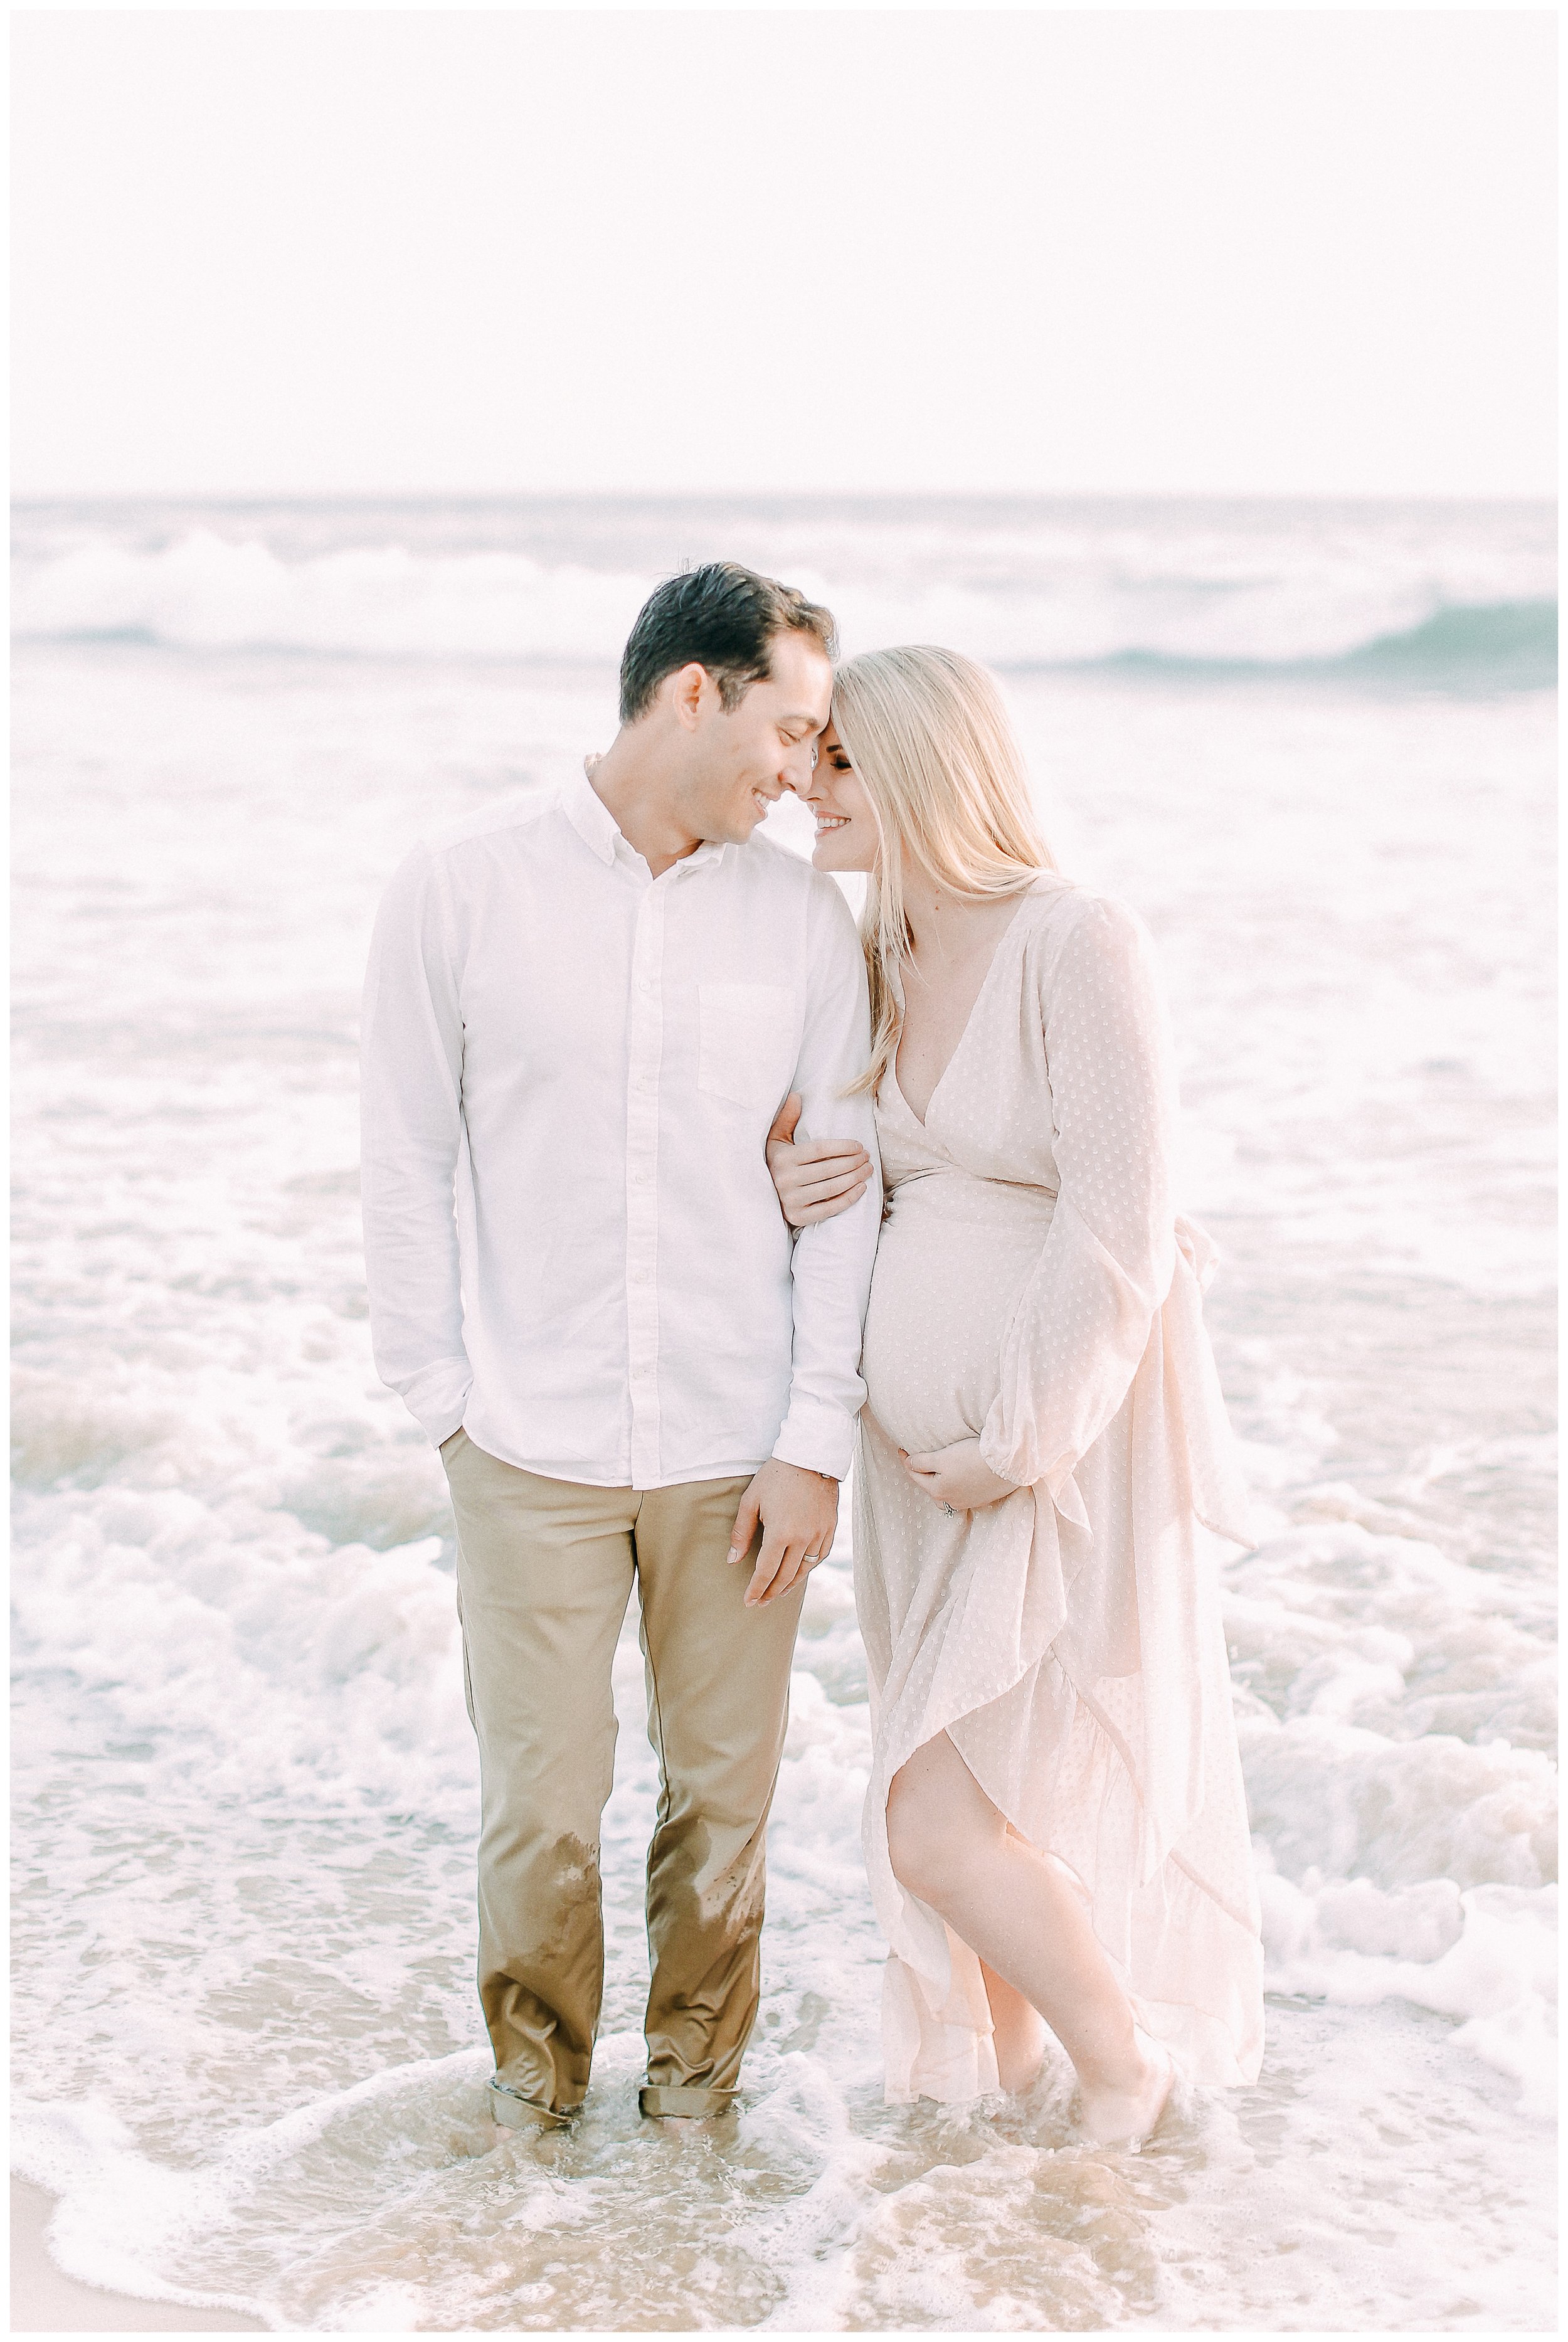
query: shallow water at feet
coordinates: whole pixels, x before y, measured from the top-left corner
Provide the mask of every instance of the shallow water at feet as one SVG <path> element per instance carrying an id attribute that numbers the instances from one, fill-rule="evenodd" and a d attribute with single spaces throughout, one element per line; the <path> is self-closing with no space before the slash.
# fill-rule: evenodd
<path id="1" fill-rule="evenodd" d="M 1135 901 L 1156 932 L 1179 1028 L 1189 1124 L 1188 1201 L 1226 1255 L 1209 1314 L 1258 1501 L 1260 1546 L 1230 1568 L 1226 1608 L 1270 1950 L 1270 2048 L 1257 2089 L 1182 2105 L 1140 2157 L 1075 2147 L 1059 2066 L 1024 2104 L 884 2108 L 878 2087 L 879 1956 L 857 1850 L 868 1729 L 844 1538 L 812 1583 L 772 1841 L 764 2004 L 740 2117 L 714 2137 L 676 2137 L 639 2122 L 640 1867 L 654 1793 L 634 1635 L 617 1659 L 622 1740 L 605 1843 L 611 1984 L 588 2114 L 569 2138 L 494 2142 L 471 1984 L 474 1765 L 457 1668 L 449 1522 L 438 1466 L 369 1366 L 354 1174 L 355 995 L 375 891 L 420 827 L 510 787 L 548 785 L 609 734 L 614 677 L 601 661 L 506 667 L 437 639 L 423 659 L 239 641 L 37 639 L 17 663 L 17 2064 L 19 2166 L 62 2194 L 53 2248 L 99 2282 L 245 2303 L 275 2325 L 335 2331 L 422 2327 L 1539 2330 L 1553 2257 L 1545 2077 L 1553 1977 L 1548 891 L 1552 701 L 1546 693 L 1010 669 L 1008 684 L 1064 864 Z M 921 543 L 852 517 L 825 539 L 852 608 L 896 619 L 950 566 L 1017 626 L 1018 576 L 935 511 Z M 1504 600 L 1536 590 L 1506 531 L 1413 561 L 1409 520 L 1383 542 L 1403 622 L 1420 622 L 1410 576 L 1463 570 Z M 1216 542 L 1163 518 L 1144 534 L 1168 626 L 1181 564 L 1212 587 Z M 297 515 L 266 556 L 287 585 L 341 542 L 342 516 Z M 1124 515 L 1102 551 L 1103 609 L 1138 583 Z M 725 542 L 783 566 L 781 524 L 737 514 Z M 646 518 L 593 556 L 618 578 L 647 558 Z M 1291 592 L 1327 561 L 1296 535 L 1274 560 Z M 211 551 L 185 557 L 188 596 L 211 588 Z M 438 556 L 462 563 L 461 515 Z"/>

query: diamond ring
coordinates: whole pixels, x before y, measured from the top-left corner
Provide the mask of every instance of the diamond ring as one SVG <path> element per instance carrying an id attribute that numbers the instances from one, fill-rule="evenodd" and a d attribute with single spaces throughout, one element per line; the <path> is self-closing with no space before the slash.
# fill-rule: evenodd
<path id="1" fill-rule="evenodd" d="M 949 1516 L 954 1516 L 954 1508 L 948 1503 L 944 1500 L 938 1500 L 943 1512 Z"/>

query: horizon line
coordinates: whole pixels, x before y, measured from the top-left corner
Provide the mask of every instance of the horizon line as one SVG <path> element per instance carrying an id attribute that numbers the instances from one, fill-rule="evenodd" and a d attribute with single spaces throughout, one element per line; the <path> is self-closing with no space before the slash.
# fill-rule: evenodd
<path id="1" fill-rule="evenodd" d="M 41 489 L 12 492 L 10 509 L 93 504 L 329 505 L 486 505 L 547 502 L 698 503 L 881 504 L 918 502 L 934 503 L 1124 504 L 1513 505 L 1555 506 L 1558 489 L 1204 488 L 888 487 L 871 488 L 656 487 L 275 488 L 207 487 Z"/>

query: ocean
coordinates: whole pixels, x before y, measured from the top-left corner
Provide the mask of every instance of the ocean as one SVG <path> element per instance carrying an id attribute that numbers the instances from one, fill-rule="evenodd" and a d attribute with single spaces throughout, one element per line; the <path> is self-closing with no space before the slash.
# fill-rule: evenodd
<path id="1" fill-rule="evenodd" d="M 24 505 L 15 521 L 15 2168 L 58 2197 L 49 2246 L 66 2271 L 150 2298 L 243 2308 L 279 2330 L 1541 2331 L 1553 2324 L 1553 990 L 1554 514 L 1543 505 L 584 499 L 426 504 Z M 1268 2054 L 1255 2089 L 1195 2097 L 1143 2156 L 1075 2147 L 1060 2063 L 1028 2101 L 892 2109 L 879 2097 L 880 1956 L 857 1842 L 870 1736 L 845 1532 L 811 1583 L 771 1842 L 764 2007 L 733 2137 L 675 2138 L 638 2121 L 642 1860 L 655 1794 L 634 1631 L 616 1661 L 623 1734 L 604 1842 L 610 1982 L 588 2112 L 570 2137 L 491 2144 L 473 1974 L 476 1761 L 461 1692 L 451 1520 L 438 1462 L 371 1366 L 355 1173 L 357 988 L 378 889 L 421 831 L 508 791 L 551 787 L 612 736 L 619 644 L 657 576 L 721 553 L 780 574 L 832 603 L 849 651 L 904 639 L 950 643 L 1002 674 L 1063 866 L 1133 901 L 1155 933 L 1177 1025 L 1187 1124 L 1183 1198 L 1224 1256 L 1207 1310 L 1255 1498 L 1259 1545 L 1227 1568 L 1227 1622 L 1268 1948 Z M 770 819 L 804 852 L 810 823 L 788 800 Z"/>

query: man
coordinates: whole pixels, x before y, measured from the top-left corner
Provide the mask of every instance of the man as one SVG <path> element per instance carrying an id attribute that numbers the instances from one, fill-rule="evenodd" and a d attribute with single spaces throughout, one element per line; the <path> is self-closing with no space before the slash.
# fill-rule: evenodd
<path id="1" fill-rule="evenodd" d="M 869 1101 L 843 1096 L 869 1058 L 863 956 L 845 904 L 829 878 L 752 833 L 785 787 L 805 786 L 832 697 L 833 619 L 793 590 L 724 562 L 673 579 L 648 600 L 624 649 L 618 736 L 554 802 L 501 802 L 414 850 L 393 879 L 376 925 L 364 1007 L 364 1185 L 367 1266 L 376 1365 L 441 1450 L 455 1510 L 466 1691 L 481 1753 L 480 1996 L 495 2057 L 491 2110 L 513 2127 L 558 2124 L 583 2102 L 604 1979 L 598 1828 L 613 1776 L 612 1656 L 634 1578 L 661 1794 L 646 1880 L 652 1976 L 644 2114 L 704 2117 L 730 2106 L 758 2001 L 765 1822 L 782 1751 L 791 1659 L 808 1570 L 829 1548 L 863 1386 L 857 1366 L 881 1192 L 791 1240 L 764 1158 L 770 1122 L 793 1090 L 814 1136 L 873 1142 Z"/>

